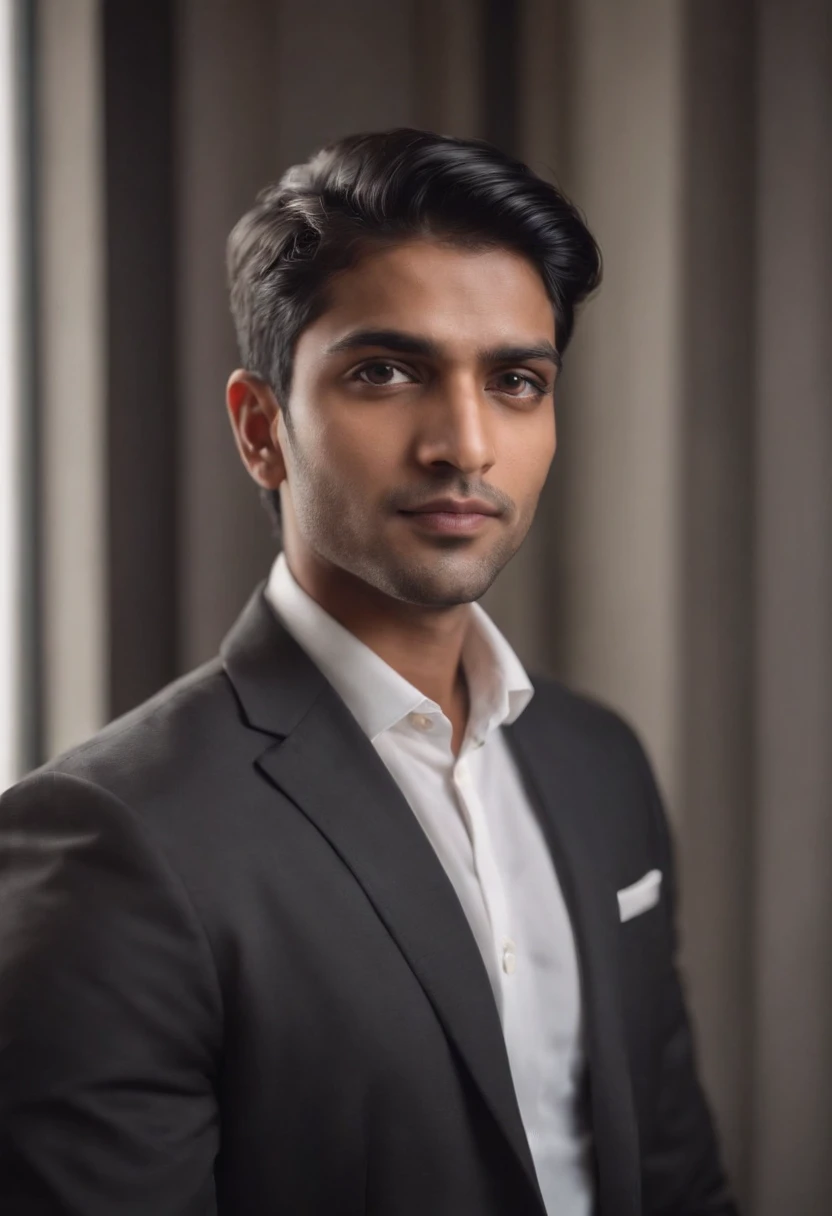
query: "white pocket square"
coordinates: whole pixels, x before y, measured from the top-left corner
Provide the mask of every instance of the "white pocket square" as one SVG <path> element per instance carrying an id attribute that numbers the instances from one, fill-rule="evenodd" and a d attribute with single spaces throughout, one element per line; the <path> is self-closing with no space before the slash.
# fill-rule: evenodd
<path id="1" fill-rule="evenodd" d="M 635 883 L 617 892 L 620 920 L 624 922 L 654 907 L 659 901 L 662 874 L 661 870 L 651 870 Z"/>

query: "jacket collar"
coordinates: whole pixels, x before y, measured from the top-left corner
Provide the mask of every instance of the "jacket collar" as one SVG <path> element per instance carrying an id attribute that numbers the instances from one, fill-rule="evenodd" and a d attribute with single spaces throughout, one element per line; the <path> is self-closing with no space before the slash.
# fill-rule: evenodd
<path id="1" fill-rule="evenodd" d="M 542 1212 L 542 1201 L 513 1086 L 502 1030 L 486 968 L 451 883 L 397 785 L 346 705 L 268 607 L 260 587 L 223 644 L 220 654 L 248 725 L 268 736 L 256 763 L 261 772 L 315 825 L 353 874 L 410 965 L 512 1151 L 529 1190 L 527 1197 Z"/>
<path id="2" fill-rule="evenodd" d="M 220 653 L 224 667 L 239 700 L 247 724 L 254 729 L 275 737 L 287 737 L 327 686 L 325 677 L 279 623 L 265 600 L 265 583 L 261 583 L 221 644 Z"/>

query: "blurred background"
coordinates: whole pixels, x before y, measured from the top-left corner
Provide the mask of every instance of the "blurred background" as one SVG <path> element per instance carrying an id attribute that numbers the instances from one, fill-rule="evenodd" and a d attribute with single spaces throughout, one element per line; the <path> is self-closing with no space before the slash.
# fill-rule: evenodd
<path id="1" fill-rule="evenodd" d="M 580 319 L 559 392 L 559 450 L 532 537 L 489 595 L 489 607 L 527 664 L 612 703 L 637 727 L 653 758 L 675 827 L 682 891 L 683 960 L 705 1077 L 738 1193 L 753 1216 L 819 1216 L 832 1210 L 832 344 L 832 3 L 817 0 L 0 0 L 0 788 L 212 654 L 274 553 L 267 519 L 234 451 L 223 407 L 224 380 L 237 362 L 224 285 L 224 238 L 257 190 L 323 142 L 352 131 L 404 124 L 490 139 L 556 181 L 582 208 L 605 253 L 606 283 Z"/>

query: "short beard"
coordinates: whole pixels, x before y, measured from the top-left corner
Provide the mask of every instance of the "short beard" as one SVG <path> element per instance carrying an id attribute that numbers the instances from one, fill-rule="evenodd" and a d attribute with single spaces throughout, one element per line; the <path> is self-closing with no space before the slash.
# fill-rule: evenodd
<path id="1" fill-rule="evenodd" d="M 364 581 L 390 597 L 407 604 L 427 608 L 449 608 L 477 601 L 482 598 L 522 544 L 523 536 L 515 543 L 516 538 L 512 536 L 511 541 L 473 562 L 458 557 L 458 544 L 449 545 L 432 563 L 400 565 L 382 565 L 369 559 L 360 562 L 352 571 Z"/>

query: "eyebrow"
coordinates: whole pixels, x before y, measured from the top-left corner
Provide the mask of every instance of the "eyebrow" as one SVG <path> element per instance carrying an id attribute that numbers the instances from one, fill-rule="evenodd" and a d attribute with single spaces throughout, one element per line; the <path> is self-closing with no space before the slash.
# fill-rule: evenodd
<path id="1" fill-rule="evenodd" d="M 363 329 L 349 333 L 328 347 L 327 354 L 337 354 L 372 347 L 403 354 L 439 359 L 442 353 L 439 345 L 430 339 L 393 329 Z M 562 364 L 561 354 L 551 342 L 546 340 L 530 345 L 508 345 L 485 349 L 478 352 L 481 361 L 487 363 L 520 363 L 537 360 L 544 360 L 552 363 L 559 369 Z"/>

